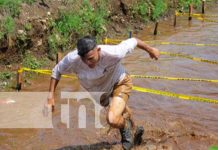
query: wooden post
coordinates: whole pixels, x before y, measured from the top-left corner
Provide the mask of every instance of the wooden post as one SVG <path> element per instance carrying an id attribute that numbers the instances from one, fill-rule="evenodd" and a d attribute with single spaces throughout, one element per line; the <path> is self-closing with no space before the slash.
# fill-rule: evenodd
<path id="1" fill-rule="evenodd" d="M 16 88 L 18 92 L 22 89 L 22 74 L 23 70 L 22 72 L 22 66 L 20 65 L 18 66 L 17 75 L 17 84 Z"/>
<path id="2" fill-rule="evenodd" d="M 202 14 L 205 14 L 205 0 L 202 0 Z"/>
<path id="3" fill-rule="evenodd" d="M 60 63 L 59 62 L 62 58 L 62 56 L 61 52 L 58 52 L 56 56 L 56 64 Z"/>
<path id="4" fill-rule="evenodd" d="M 189 21 L 193 20 L 192 19 L 192 13 L 193 7 L 191 3 L 189 6 Z"/>
<path id="5" fill-rule="evenodd" d="M 132 38 L 132 31 L 129 31 L 129 38 Z"/>
<path id="6" fill-rule="evenodd" d="M 174 27 L 176 27 L 177 21 L 177 15 L 175 10 L 174 21 Z"/>
<path id="7" fill-rule="evenodd" d="M 157 35 L 158 29 L 158 23 L 159 25 L 158 20 L 155 25 L 154 34 L 155 35 Z"/>

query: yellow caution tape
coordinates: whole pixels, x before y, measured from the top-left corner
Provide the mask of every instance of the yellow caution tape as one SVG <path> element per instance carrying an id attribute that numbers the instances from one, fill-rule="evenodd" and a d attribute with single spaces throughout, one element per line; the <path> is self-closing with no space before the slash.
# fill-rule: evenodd
<path id="1" fill-rule="evenodd" d="M 202 14 L 192 13 L 191 16 L 198 17 L 218 17 L 218 15 L 214 14 L 216 15 L 210 14 Z M 175 15 L 178 16 L 189 16 L 189 13 L 181 12 L 175 11 Z"/>
<path id="2" fill-rule="evenodd" d="M 190 55 L 178 53 L 165 52 L 161 51 L 163 52 L 159 52 L 161 53 L 159 54 L 172 56 L 185 58 L 190 59 L 194 61 L 203 62 L 211 64 L 218 64 L 218 61 L 216 60 L 208 60 L 200 58 L 190 56 Z"/>
<path id="3" fill-rule="evenodd" d="M 181 94 L 174 93 L 172 92 L 157 90 L 145 88 L 134 86 L 133 85 L 133 90 L 141 92 L 149 93 L 163 96 L 172 97 L 185 100 L 190 101 L 204 102 L 209 103 L 218 104 L 218 100 L 214 99 L 204 98 L 200 97 L 192 96 Z"/>
<path id="4" fill-rule="evenodd" d="M 213 20 L 200 17 L 197 18 L 197 19 L 202 21 L 213 22 L 218 23 L 218 20 Z"/>
<path id="5" fill-rule="evenodd" d="M 218 61 L 214 60 L 208 60 L 200 58 L 189 56 L 191 55 L 183 54 L 176 53 L 164 52 L 159 52 L 163 55 L 167 55 L 172 56 L 185 58 L 193 60 L 193 61 L 204 62 L 212 64 L 218 64 Z M 178 45 L 188 45 L 203 46 L 218 46 L 218 44 L 201 44 L 187 43 L 183 43 L 167 42 L 162 42 L 148 41 L 144 41 L 147 43 L 151 43 L 155 44 L 157 43 L 165 45 L 173 44 Z M 122 40 L 115 39 L 111 39 L 105 38 L 104 41 L 106 43 L 116 44 L 122 41 Z"/>
<path id="6" fill-rule="evenodd" d="M 133 90 L 135 90 L 141 92 L 145 92 L 160 95 L 164 96 L 173 97 L 181 99 L 194 101 L 203 102 L 218 104 L 218 100 L 211 99 L 198 97 L 185 95 L 181 94 L 178 94 L 170 92 L 156 90 L 145 88 L 134 86 L 133 85 Z M 24 71 L 29 71 L 44 74 L 51 75 L 51 70 L 39 70 L 27 68 L 22 68 L 17 71 L 18 73 L 22 73 Z M 175 80 L 181 79 L 182 80 L 186 79 L 194 81 L 201 81 L 214 82 L 218 82 L 217 80 L 213 80 L 197 79 L 180 78 L 166 77 L 155 77 L 155 78 L 159 78 Z M 63 75 L 62 75 L 63 77 L 75 79 L 76 78 L 75 76 Z M 146 76 L 132 75 L 130 76 L 135 77 L 144 77 Z M 149 76 L 152 78 L 154 78 L 154 77 Z"/>
<path id="7" fill-rule="evenodd" d="M 138 75 L 129 75 L 133 78 L 142 78 L 157 79 L 161 79 L 174 80 L 193 81 L 209 82 L 218 83 L 218 80 L 204 79 L 199 79 L 189 78 L 185 78 L 169 77 L 154 76 Z M 18 70 L 18 73 L 22 73 L 24 71 L 28 71 L 35 72 L 48 75 L 51 75 L 51 70 L 39 70 L 27 68 L 22 68 Z M 62 75 L 64 77 L 71 78 L 75 79 L 76 77 L 77 76 Z"/>
<path id="8" fill-rule="evenodd" d="M 22 73 L 23 71 L 27 71 L 34 72 L 42 74 L 51 75 L 51 72 L 53 71 L 49 70 L 44 70 L 34 69 L 26 68 L 22 68 L 18 70 L 18 73 Z M 74 79 L 76 79 L 76 76 L 64 75 L 62 75 L 62 77 Z"/>
<path id="9" fill-rule="evenodd" d="M 156 79 L 160 79 L 173 80 L 188 81 L 194 81 L 205 82 L 209 82 L 218 83 L 218 80 L 203 79 L 188 78 L 184 78 L 170 77 L 157 76 L 153 76 L 139 75 L 129 75 L 133 78 L 141 78 Z"/>
<path id="10" fill-rule="evenodd" d="M 197 46 L 218 46 L 218 44 L 205 44 L 193 43 L 177 42 L 173 42 L 157 41 L 143 41 L 146 43 L 153 44 L 168 45 L 182 45 Z M 106 38 L 102 41 L 106 44 L 117 44 L 121 42 L 123 40 L 117 39 L 112 39 Z"/>
<path id="11" fill-rule="evenodd" d="M 218 20 L 213 20 L 205 18 L 208 17 L 218 17 L 218 15 L 214 15 L 202 14 L 190 14 L 190 16 L 194 17 L 199 20 L 210 22 L 213 22 L 218 23 Z M 179 13 L 177 10 L 175 13 L 176 16 L 189 16 L 189 13 Z"/>

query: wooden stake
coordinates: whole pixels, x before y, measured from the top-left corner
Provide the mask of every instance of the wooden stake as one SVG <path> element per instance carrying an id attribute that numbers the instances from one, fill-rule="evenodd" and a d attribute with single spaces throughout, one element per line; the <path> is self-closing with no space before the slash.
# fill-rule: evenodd
<path id="1" fill-rule="evenodd" d="M 192 19 L 192 13 L 193 7 L 191 3 L 189 6 L 189 21 L 193 20 Z"/>
<path id="2" fill-rule="evenodd" d="M 17 75 L 17 84 L 16 88 L 18 92 L 22 89 L 22 70 L 21 72 L 22 66 L 20 65 L 18 66 Z"/>
<path id="3" fill-rule="evenodd" d="M 177 21 L 177 17 L 175 12 L 174 19 L 174 27 L 176 27 Z"/>
<path id="4" fill-rule="evenodd" d="M 202 0 L 202 14 L 205 14 L 205 0 Z"/>
<path id="5" fill-rule="evenodd" d="M 62 53 L 60 52 L 58 52 L 56 56 L 56 64 L 58 64 L 62 58 Z"/>
<path id="6" fill-rule="evenodd" d="M 158 24 L 160 23 L 156 22 L 154 31 L 154 35 L 157 35 L 158 29 Z"/>

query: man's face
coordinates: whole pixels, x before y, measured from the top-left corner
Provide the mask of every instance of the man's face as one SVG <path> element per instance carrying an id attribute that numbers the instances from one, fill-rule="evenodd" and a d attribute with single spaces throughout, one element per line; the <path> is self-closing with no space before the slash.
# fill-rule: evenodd
<path id="1" fill-rule="evenodd" d="M 84 57 L 81 57 L 83 62 L 89 66 L 90 68 L 94 68 L 99 60 L 100 56 L 99 58 L 99 54 L 100 48 L 97 47 L 87 53 Z"/>

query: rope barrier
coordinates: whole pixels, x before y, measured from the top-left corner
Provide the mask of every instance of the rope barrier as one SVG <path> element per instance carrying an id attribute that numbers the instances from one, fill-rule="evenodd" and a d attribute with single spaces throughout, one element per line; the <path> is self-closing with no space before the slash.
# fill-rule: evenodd
<path id="1" fill-rule="evenodd" d="M 213 20 L 205 18 L 207 17 L 218 17 L 218 15 L 210 15 L 200 14 L 196 14 L 182 13 L 176 11 L 175 14 L 177 16 L 190 16 L 202 21 L 204 21 L 218 23 L 218 20 Z"/>
<path id="2" fill-rule="evenodd" d="M 26 68 L 22 68 L 16 72 L 21 73 L 24 71 L 27 71 L 39 73 L 47 75 L 51 75 L 52 73 L 52 71 L 50 70 L 41 70 Z M 68 75 L 62 75 L 62 77 L 74 79 L 76 79 L 76 76 Z"/>
<path id="3" fill-rule="evenodd" d="M 218 80 L 204 79 L 187 78 L 182 78 L 172 77 L 168 77 L 154 76 L 138 75 L 129 75 L 133 78 L 141 78 L 156 79 L 160 79 L 173 80 L 188 81 L 194 81 L 205 82 L 209 82 L 218 83 Z M 50 75 L 51 75 L 51 72 L 53 71 L 49 70 L 39 70 L 27 68 L 23 68 L 17 71 L 20 73 L 22 73 L 24 71 L 29 71 L 43 74 Z M 62 75 L 63 77 L 75 79 L 77 77 L 73 76 L 67 75 Z"/>
<path id="4" fill-rule="evenodd" d="M 179 98 L 179 99 L 195 101 L 200 102 L 204 102 L 218 104 L 218 100 L 205 98 L 198 97 L 194 96 L 190 96 L 182 94 L 180 94 L 164 91 L 156 90 L 145 88 L 134 86 L 133 85 L 133 90 L 141 92 L 149 93 L 159 95 L 170 97 Z M 166 77 L 151 76 L 135 75 L 131 75 L 131 77 L 138 78 L 144 78 L 161 79 L 176 80 L 180 80 L 197 81 L 214 82 L 218 83 L 218 80 L 214 80 L 200 79 L 182 78 Z M 49 75 L 51 75 L 51 70 L 39 70 L 27 68 L 22 68 L 17 71 L 19 73 L 23 73 L 21 72 L 27 71 L 39 73 Z M 76 79 L 76 77 L 75 76 L 65 75 L 61 75 L 66 78 Z"/>
<path id="5" fill-rule="evenodd" d="M 218 83 L 218 80 L 203 79 L 188 78 L 184 78 L 170 77 L 157 76 L 153 76 L 139 75 L 129 75 L 133 78 L 141 78 L 156 79 L 160 79 L 171 80 L 186 81 L 194 81 L 203 82 L 207 82 Z"/>
<path id="6" fill-rule="evenodd" d="M 218 44 L 207 44 L 197 43 L 193 43 L 177 42 L 173 42 L 157 41 L 143 41 L 146 43 L 153 44 L 168 45 L 177 45 L 184 46 L 182 45 L 187 46 L 185 45 L 192 46 L 218 46 Z M 106 38 L 102 41 L 106 44 L 117 44 L 121 42 L 123 40 L 117 39 L 112 39 Z"/>
<path id="7" fill-rule="evenodd" d="M 133 90 L 140 92 L 149 93 L 157 95 L 165 96 L 170 97 L 181 99 L 188 101 L 204 102 L 209 103 L 218 104 L 218 100 L 214 99 L 204 98 L 195 96 L 191 96 L 187 95 L 174 93 L 172 92 L 157 90 L 145 88 L 140 87 L 136 86 L 133 86 Z"/>
<path id="8" fill-rule="evenodd" d="M 176 53 L 166 52 L 161 51 L 160 54 L 164 55 L 168 55 L 171 56 L 184 58 L 199 62 L 203 62 L 211 64 L 218 64 L 218 61 L 216 60 L 209 60 L 196 57 L 191 56 L 187 54 Z M 111 39 L 105 38 L 104 41 L 104 43 L 107 43 L 116 44 L 122 41 L 122 40 L 115 39 Z M 183 44 L 187 45 L 191 45 L 192 44 L 192 45 L 201 46 L 209 46 L 209 44 L 200 44 L 186 43 L 176 43 L 181 45 Z M 167 45 L 165 44 L 177 44 L 174 42 L 175 43 L 171 42 L 159 42 L 159 43 Z M 144 41 L 147 43 L 154 43 L 156 42 L 150 41 Z M 213 44 L 213 46 L 217 45 L 218 47 L 218 44 Z M 212 45 L 211 43 L 210 46 Z"/>
<path id="9" fill-rule="evenodd" d="M 218 15 L 214 14 L 216 15 L 210 14 L 202 14 L 192 13 L 194 14 L 190 14 L 192 17 L 218 17 Z M 175 14 L 177 16 L 189 16 L 189 15 L 189 13 L 181 12 L 176 11 Z"/>
<path id="10" fill-rule="evenodd" d="M 209 60 L 196 57 L 191 56 L 186 54 L 177 53 L 165 52 L 161 51 L 160 54 L 165 55 L 167 55 L 177 57 L 185 58 L 195 61 L 199 62 L 203 62 L 211 64 L 218 64 L 218 61 L 216 60 Z"/>
<path id="11" fill-rule="evenodd" d="M 200 17 L 197 18 L 197 19 L 202 21 L 213 22 L 218 23 L 218 20 L 213 20 Z"/>

